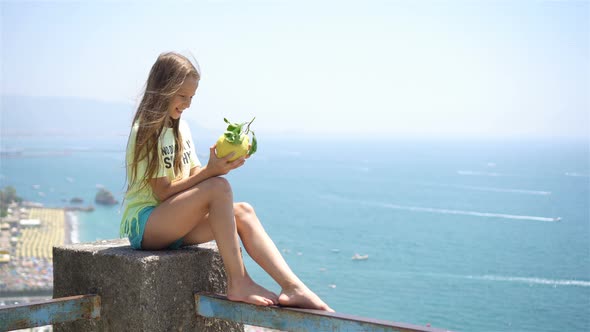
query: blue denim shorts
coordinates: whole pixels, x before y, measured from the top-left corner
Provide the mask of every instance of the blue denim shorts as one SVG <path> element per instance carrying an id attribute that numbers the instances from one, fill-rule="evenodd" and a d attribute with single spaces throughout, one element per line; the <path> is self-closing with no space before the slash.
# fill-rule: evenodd
<path id="1" fill-rule="evenodd" d="M 139 233 L 136 232 L 136 225 L 132 221 L 131 228 L 131 233 L 128 237 L 130 244 L 132 248 L 140 250 L 142 249 L 141 244 L 142 242 L 146 224 L 152 212 L 155 208 L 155 206 L 149 206 L 142 209 L 138 214 L 139 229 Z M 181 247 L 184 239 L 180 238 L 167 247 L 167 249 L 177 249 Z"/>

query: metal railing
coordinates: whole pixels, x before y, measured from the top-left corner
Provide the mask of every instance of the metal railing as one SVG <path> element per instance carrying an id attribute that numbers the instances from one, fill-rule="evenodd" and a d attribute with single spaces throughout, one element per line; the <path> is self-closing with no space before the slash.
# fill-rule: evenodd
<path id="1" fill-rule="evenodd" d="M 386 332 L 394 331 L 413 332 L 441 332 L 446 330 L 434 328 L 360 317 L 317 310 L 301 309 L 272 306 L 268 307 L 255 305 L 239 302 L 229 301 L 225 297 L 214 294 L 197 293 L 195 297 L 195 304 L 197 315 L 212 318 L 217 318 L 239 323 L 287 331 L 347 331 Z"/>
<path id="2" fill-rule="evenodd" d="M 367 318 L 316 310 L 289 308 L 275 306 L 265 307 L 239 302 L 229 301 L 223 295 L 198 293 L 194 295 L 196 314 L 204 317 L 221 319 L 239 323 L 287 331 L 352 331 L 381 332 L 401 331 L 406 332 L 441 332 L 446 330 L 429 327 Z M 0 331 L 20 329 L 69 322 L 84 319 L 101 319 L 101 299 L 99 295 L 89 294 L 48 300 L 35 303 L 0 307 Z"/>
<path id="3" fill-rule="evenodd" d="M 4 331 L 34 327 L 74 321 L 82 319 L 99 319 L 101 306 L 100 295 L 90 294 L 48 300 L 27 304 L 6 306 L 0 307 L 0 331 Z"/>

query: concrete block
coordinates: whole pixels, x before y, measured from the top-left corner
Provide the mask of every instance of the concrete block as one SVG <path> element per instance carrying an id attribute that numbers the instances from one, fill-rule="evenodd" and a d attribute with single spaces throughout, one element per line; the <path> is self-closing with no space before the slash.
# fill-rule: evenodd
<path id="1" fill-rule="evenodd" d="M 54 325 L 55 331 L 230 331 L 244 331 L 243 325 L 220 320 L 201 317 L 196 315 L 195 309 L 194 292 L 225 293 L 227 281 L 220 255 L 214 242 L 195 246 L 185 247 L 179 250 L 145 251 L 133 250 L 126 239 L 119 239 L 66 245 L 53 248 L 54 273 L 54 298 L 77 295 L 96 294 L 101 295 L 101 319 L 94 321 L 88 320 Z"/>

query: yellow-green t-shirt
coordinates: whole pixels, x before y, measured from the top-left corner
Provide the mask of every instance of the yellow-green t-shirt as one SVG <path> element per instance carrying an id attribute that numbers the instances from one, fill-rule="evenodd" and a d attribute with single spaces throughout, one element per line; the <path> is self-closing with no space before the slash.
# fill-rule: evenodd
<path id="1" fill-rule="evenodd" d="M 121 221 L 120 230 L 121 236 L 128 236 L 132 226 L 139 227 L 139 223 L 137 221 L 139 212 L 144 208 L 150 206 L 156 206 L 160 203 L 149 184 L 140 189 L 143 179 L 144 181 L 147 165 L 147 159 L 143 159 L 138 163 L 136 180 L 129 184 L 129 189 L 126 194 L 125 199 L 125 206 Z M 177 178 L 173 166 L 176 150 L 176 144 L 172 128 L 164 128 L 158 140 L 158 169 L 153 178 L 166 177 L 171 181 Z M 180 119 L 179 126 L 179 131 L 181 135 L 183 143 L 182 172 L 182 178 L 187 178 L 190 174 L 190 169 L 201 166 L 196 154 L 196 149 L 193 142 L 191 132 L 186 121 Z M 133 160 L 137 133 L 139 128 L 139 124 L 137 121 L 132 127 L 126 152 L 127 178 L 131 182 L 131 163 Z"/>

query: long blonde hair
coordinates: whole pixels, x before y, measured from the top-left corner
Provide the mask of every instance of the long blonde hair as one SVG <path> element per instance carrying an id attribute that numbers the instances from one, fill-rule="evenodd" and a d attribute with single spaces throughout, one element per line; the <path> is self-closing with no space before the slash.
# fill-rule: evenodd
<path id="1" fill-rule="evenodd" d="M 171 123 L 175 139 L 176 147 L 174 163 L 174 170 L 177 177 L 181 176 L 181 162 L 183 151 L 182 137 L 179 131 L 179 119 L 171 119 L 168 114 L 168 108 L 171 100 L 181 87 L 188 76 L 192 76 L 199 80 L 200 73 L 190 60 L 184 56 L 173 52 L 161 53 L 150 71 L 143 96 L 135 114 L 132 125 L 139 124 L 133 156 L 133 160 L 126 160 L 127 166 L 131 168 L 128 190 L 135 181 L 141 180 L 140 189 L 147 186 L 149 180 L 157 173 L 159 160 L 158 142 L 160 135 L 167 123 Z M 147 160 L 146 172 L 141 179 L 137 178 L 138 163 L 145 159 Z"/>

